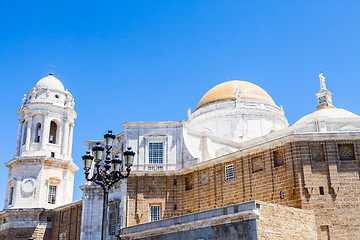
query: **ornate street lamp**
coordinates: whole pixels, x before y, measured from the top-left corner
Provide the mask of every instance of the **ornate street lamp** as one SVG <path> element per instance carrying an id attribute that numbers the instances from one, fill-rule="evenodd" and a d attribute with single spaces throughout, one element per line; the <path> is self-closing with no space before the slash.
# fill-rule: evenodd
<path id="1" fill-rule="evenodd" d="M 131 147 L 128 147 L 128 150 L 124 152 L 125 163 L 126 169 L 126 175 L 121 174 L 121 168 L 122 162 L 119 158 L 119 156 L 115 156 L 112 160 L 110 156 L 113 142 L 116 136 L 112 134 L 112 131 L 108 131 L 104 136 L 105 142 L 105 148 L 98 143 L 92 148 L 93 155 L 91 155 L 89 151 L 82 157 L 84 166 L 86 180 L 93 182 L 99 185 L 103 188 L 104 192 L 103 207 L 102 235 L 101 239 L 104 240 L 106 239 L 106 233 L 108 209 L 108 198 L 109 188 L 120 180 L 128 177 L 130 173 L 134 158 L 135 153 L 131 151 Z M 93 174 L 91 178 L 89 178 L 90 171 L 93 160 L 95 163 L 95 169 L 93 170 Z M 103 166 L 101 168 L 103 156 L 103 153 L 106 148 L 106 155 Z"/>

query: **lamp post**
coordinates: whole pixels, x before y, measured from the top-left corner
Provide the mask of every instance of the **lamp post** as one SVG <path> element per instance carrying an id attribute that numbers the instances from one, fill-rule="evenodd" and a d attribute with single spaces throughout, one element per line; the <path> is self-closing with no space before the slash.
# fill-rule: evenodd
<path id="1" fill-rule="evenodd" d="M 89 151 L 82 157 L 84 166 L 86 180 L 94 183 L 101 186 L 104 191 L 103 206 L 103 213 L 102 230 L 101 239 L 104 240 L 106 239 L 106 235 L 108 203 L 108 198 L 109 188 L 120 180 L 128 177 L 130 173 L 134 158 L 135 153 L 131 151 L 131 147 L 128 147 L 127 151 L 124 152 L 125 164 L 127 173 L 124 176 L 121 172 L 121 168 L 122 162 L 117 155 L 111 161 L 111 151 L 113 142 L 116 136 L 112 134 L 112 131 L 108 131 L 104 136 L 105 142 L 105 148 L 98 143 L 92 148 L 93 155 L 91 155 Z M 93 159 L 95 163 L 95 168 L 92 177 L 89 177 L 90 171 L 92 165 Z M 103 166 L 101 168 L 103 156 L 103 153 L 106 148 L 106 155 Z"/>

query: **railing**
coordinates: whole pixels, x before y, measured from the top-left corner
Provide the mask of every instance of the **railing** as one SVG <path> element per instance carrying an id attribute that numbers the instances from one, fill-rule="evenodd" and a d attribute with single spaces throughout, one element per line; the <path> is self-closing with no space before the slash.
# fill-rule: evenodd
<path id="1" fill-rule="evenodd" d="M 167 171 L 171 171 L 176 169 L 176 164 L 135 164 L 132 166 L 132 170 L 135 171 Z"/>

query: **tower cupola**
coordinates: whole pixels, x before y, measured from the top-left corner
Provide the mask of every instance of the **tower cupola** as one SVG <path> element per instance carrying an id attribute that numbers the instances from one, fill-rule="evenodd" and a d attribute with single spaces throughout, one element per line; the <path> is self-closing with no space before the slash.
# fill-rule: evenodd
<path id="1" fill-rule="evenodd" d="M 73 108 L 75 104 L 71 93 L 64 89 L 63 85 L 59 79 L 55 78 L 52 72 L 50 75 L 39 80 L 35 87 L 29 91 L 27 99 L 25 94 L 22 103 L 22 107 L 18 110 L 19 116 L 19 127 L 16 156 L 45 156 L 71 160 L 71 150 L 74 121 L 76 117 L 76 113 Z"/>

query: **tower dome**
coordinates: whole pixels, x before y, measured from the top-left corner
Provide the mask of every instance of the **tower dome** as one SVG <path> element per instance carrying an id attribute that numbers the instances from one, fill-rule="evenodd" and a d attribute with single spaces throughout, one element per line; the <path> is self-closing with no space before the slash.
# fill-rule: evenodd
<path id="1" fill-rule="evenodd" d="M 248 101 L 261 103 L 265 103 L 275 105 L 275 103 L 269 94 L 264 90 L 260 87 L 254 84 L 249 82 L 236 80 L 225 82 L 217 85 L 211 89 L 203 96 L 198 105 L 197 109 L 212 103 L 222 101 L 230 101 L 238 99 L 242 101 Z"/>
<path id="2" fill-rule="evenodd" d="M 35 87 L 37 88 L 52 89 L 52 90 L 65 91 L 64 87 L 60 80 L 55 77 L 54 77 L 52 73 L 49 74 L 49 75 L 43 78 L 38 81 Z"/>

